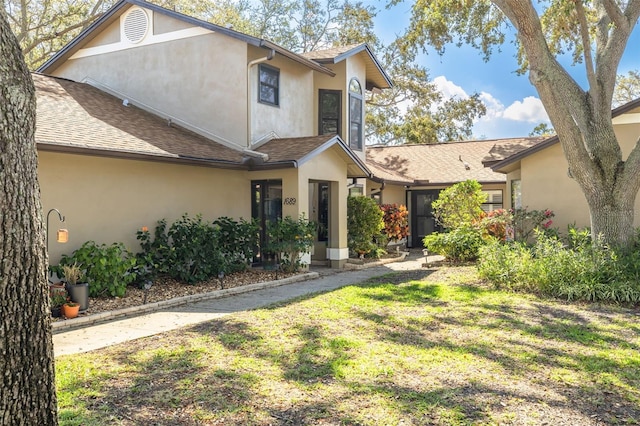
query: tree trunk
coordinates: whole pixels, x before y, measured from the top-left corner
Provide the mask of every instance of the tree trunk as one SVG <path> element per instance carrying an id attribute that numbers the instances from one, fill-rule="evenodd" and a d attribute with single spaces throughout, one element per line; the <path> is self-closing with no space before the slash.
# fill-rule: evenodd
<path id="1" fill-rule="evenodd" d="M 18 45 L 9 27 L 4 8 L 0 10 L 0 112 L 0 260 L 0 303 L 2 307 L 0 318 L 0 398 L 2 405 L 0 409 L 0 425 L 57 425 L 57 405 L 55 391 L 53 353 L 46 272 L 47 264 L 39 189 L 36 172 L 37 158 L 34 136 L 35 124 L 35 89 Z"/>
<path id="2" fill-rule="evenodd" d="M 635 193 L 617 197 L 612 195 L 618 191 L 613 190 L 609 192 L 587 194 L 588 203 L 590 207 L 591 223 L 591 228 L 593 239 L 601 238 L 605 243 L 623 247 L 628 247 L 633 243 L 635 234 L 633 225 L 634 219 L 634 209 Z"/>

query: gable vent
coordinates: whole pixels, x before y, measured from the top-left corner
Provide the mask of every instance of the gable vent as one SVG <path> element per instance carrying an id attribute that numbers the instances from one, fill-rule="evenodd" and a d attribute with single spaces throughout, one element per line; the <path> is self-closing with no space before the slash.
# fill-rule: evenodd
<path id="1" fill-rule="evenodd" d="M 149 23 L 148 17 L 144 10 L 138 8 L 134 8 L 124 17 L 123 30 L 125 38 L 131 43 L 136 44 L 143 40 L 148 31 Z"/>

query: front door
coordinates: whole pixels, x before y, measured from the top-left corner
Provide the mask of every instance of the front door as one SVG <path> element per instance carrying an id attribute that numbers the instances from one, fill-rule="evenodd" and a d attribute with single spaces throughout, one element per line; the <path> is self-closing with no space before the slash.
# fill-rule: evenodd
<path id="1" fill-rule="evenodd" d="M 267 226 L 269 222 L 273 222 L 282 219 L 282 180 L 263 180 L 259 181 L 252 181 L 252 216 L 258 223 L 260 227 L 260 246 L 256 252 L 255 262 L 262 263 L 262 252 L 260 247 L 264 247 L 267 241 Z"/>
<path id="2" fill-rule="evenodd" d="M 422 241 L 425 236 L 437 231 L 441 231 L 440 225 L 436 222 L 431 205 L 439 196 L 440 190 L 421 190 L 417 191 L 411 191 L 410 196 L 411 212 L 410 210 L 411 222 L 411 247 L 423 247 Z"/>
<path id="3" fill-rule="evenodd" d="M 317 230 L 317 234 L 314 241 L 313 260 L 326 260 L 326 250 L 328 242 L 329 230 L 329 182 L 309 182 L 309 209 L 310 215 L 309 220 L 314 222 L 318 225 Z"/>

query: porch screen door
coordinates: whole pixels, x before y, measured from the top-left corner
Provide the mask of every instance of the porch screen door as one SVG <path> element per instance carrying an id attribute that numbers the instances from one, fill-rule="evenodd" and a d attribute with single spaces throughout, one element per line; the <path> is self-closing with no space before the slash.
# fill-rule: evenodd
<path id="1" fill-rule="evenodd" d="M 261 181 L 252 181 L 252 217 L 257 220 L 260 227 L 260 247 L 264 247 L 267 242 L 267 223 L 274 222 L 282 218 L 282 180 L 263 180 Z M 262 255 L 261 250 L 257 250 L 256 259 L 257 263 L 262 261 Z"/>
<path id="2" fill-rule="evenodd" d="M 433 214 L 431 203 L 438 198 L 440 190 L 422 190 L 411 192 L 411 209 L 410 213 L 411 219 L 411 247 L 423 247 L 422 239 L 426 236 L 436 231 L 440 231 L 441 227 L 437 223 Z"/>

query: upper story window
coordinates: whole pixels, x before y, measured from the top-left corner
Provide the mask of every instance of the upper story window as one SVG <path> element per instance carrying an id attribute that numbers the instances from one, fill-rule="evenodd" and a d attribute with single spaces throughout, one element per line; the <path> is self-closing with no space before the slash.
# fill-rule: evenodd
<path id="1" fill-rule="evenodd" d="M 258 98 L 259 102 L 276 106 L 279 106 L 279 79 L 280 71 L 276 68 L 271 67 L 260 63 L 259 68 L 259 96 Z"/>
<path id="2" fill-rule="evenodd" d="M 352 149 L 362 150 L 363 144 L 363 132 L 364 128 L 363 123 L 364 119 L 363 108 L 363 98 L 361 86 L 358 80 L 354 78 L 350 80 L 349 89 L 349 144 Z"/>
<path id="3" fill-rule="evenodd" d="M 341 102 L 342 92 L 337 90 L 327 90 L 321 89 L 319 92 L 319 135 L 330 134 L 341 134 Z"/>

